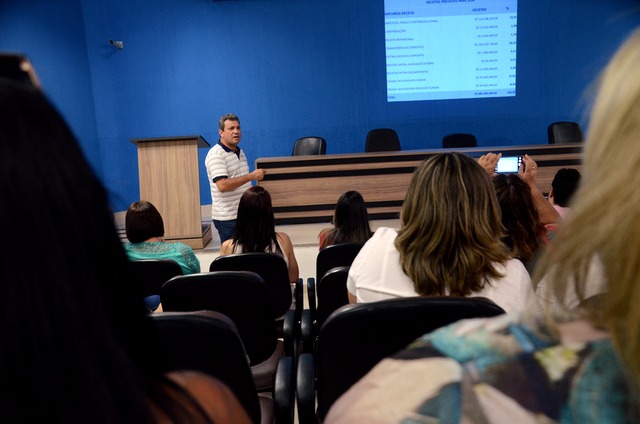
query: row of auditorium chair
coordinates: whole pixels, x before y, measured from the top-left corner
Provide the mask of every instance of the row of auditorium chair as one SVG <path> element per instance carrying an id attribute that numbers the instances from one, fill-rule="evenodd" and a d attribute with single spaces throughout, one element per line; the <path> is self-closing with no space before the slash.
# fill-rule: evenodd
<path id="1" fill-rule="evenodd" d="M 398 135 L 395 130 L 388 128 L 377 128 L 369 131 L 366 138 L 365 147 L 365 152 L 400 151 L 401 147 Z M 549 144 L 557 144 L 583 142 L 583 134 L 580 125 L 575 122 L 562 121 L 550 124 L 547 129 L 548 140 Z M 292 156 L 307 155 L 324 155 L 326 152 L 327 143 L 324 138 L 316 136 L 300 137 L 294 144 Z M 442 148 L 470 148 L 479 146 L 475 135 L 466 133 L 455 133 L 446 135 L 442 138 Z"/>
<path id="2" fill-rule="evenodd" d="M 495 316 L 505 311 L 485 298 L 432 297 L 396 299 L 366 304 L 348 304 L 346 284 L 349 267 L 363 244 L 345 244 L 323 248 L 317 255 L 315 276 L 307 278 L 308 308 L 303 308 L 303 279 L 291 286 L 282 256 L 268 253 L 243 253 L 219 257 L 212 261 L 209 272 L 184 276 L 175 262 L 163 260 L 131 261 L 135 278 L 144 294 L 160 294 L 163 312 L 148 315 L 158 335 L 158 358 L 166 370 L 191 369 L 207 373 L 225 382 L 236 395 L 255 423 L 293 423 L 295 404 L 300 424 L 322 422 L 332 404 L 347 390 L 381 360 L 403 348 L 420 335 L 463 318 Z"/>

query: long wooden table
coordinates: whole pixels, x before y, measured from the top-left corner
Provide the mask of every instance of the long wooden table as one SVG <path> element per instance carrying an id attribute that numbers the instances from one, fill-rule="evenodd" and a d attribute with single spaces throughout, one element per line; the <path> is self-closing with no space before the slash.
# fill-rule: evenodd
<path id="1" fill-rule="evenodd" d="M 330 222 L 337 200 L 345 191 L 356 190 L 363 195 L 371 219 L 393 219 L 398 217 L 413 171 L 425 158 L 441 152 L 459 151 L 477 159 L 486 152 L 502 153 L 504 157 L 528 154 L 538 163 L 537 185 L 545 195 L 549 190 L 551 182 L 558 169 L 567 167 L 576 168 L 582 171 L 582 143 L 570 144 L 487 147 L 460 149 L 437 149 L 429 150 L 282 157 L 262 158 L 257 159 L 255 165 L 267 171 L 264 179 L 258 183 L 269 191 L 272 197 L 276 224 L 289 224 Z"/>

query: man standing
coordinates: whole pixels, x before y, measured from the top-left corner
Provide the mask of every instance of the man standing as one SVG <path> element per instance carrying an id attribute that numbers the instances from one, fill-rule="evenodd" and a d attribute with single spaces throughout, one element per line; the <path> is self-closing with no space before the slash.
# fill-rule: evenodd
<path id="1" fill-rule="evenodd" d="M 210 149 L 205 160 L 205 164 L 211 189 L 212 207 L 212 221 L 219 234 L 221 242 L 231 238 L 235 229 L 239 200 L 246 189 L 251 186 L 251 181 L 264 179 L 265 169 L 257 169 L 250 173 L 248 163 L 245 155 L 238 145 L 242 136 L 239 118 L 233 114 L 226 114 L 219 119 L 219 131 L 220 139 L 218 143 Z"/>

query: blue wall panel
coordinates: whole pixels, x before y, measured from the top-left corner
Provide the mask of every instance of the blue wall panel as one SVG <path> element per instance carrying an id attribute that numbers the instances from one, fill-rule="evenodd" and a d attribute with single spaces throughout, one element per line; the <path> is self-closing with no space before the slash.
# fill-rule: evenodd
<path id="1" fill-rule="evenodd" d="M 100 140 L 97 133 L 90 73 L 82 12 L 79 0 L 63 0 L 52 2 L 45 0 L 12 1 L 8 0 L 0 0 L 0 51 L 25 53 L 29 56 L 50 99 L 64 116 L 82 145 L 85 154 L 98 174 L 102 175 L 102 166 L 100 154 Z"/>

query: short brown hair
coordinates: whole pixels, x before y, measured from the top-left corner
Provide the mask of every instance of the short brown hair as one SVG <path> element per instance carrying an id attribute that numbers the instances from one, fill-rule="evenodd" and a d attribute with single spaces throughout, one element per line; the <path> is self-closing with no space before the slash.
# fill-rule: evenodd
<path id="1" fill-rule="evenodd" d="M 154 237 L 164 237 L 164 227 L 163 220 L 159 212 L 154 205 L 146 201 L 139 201 L 131 204 L 126 212 L 125 221 L 125 229 L 128 240 L 132 243 L 140 243 Z"/>

